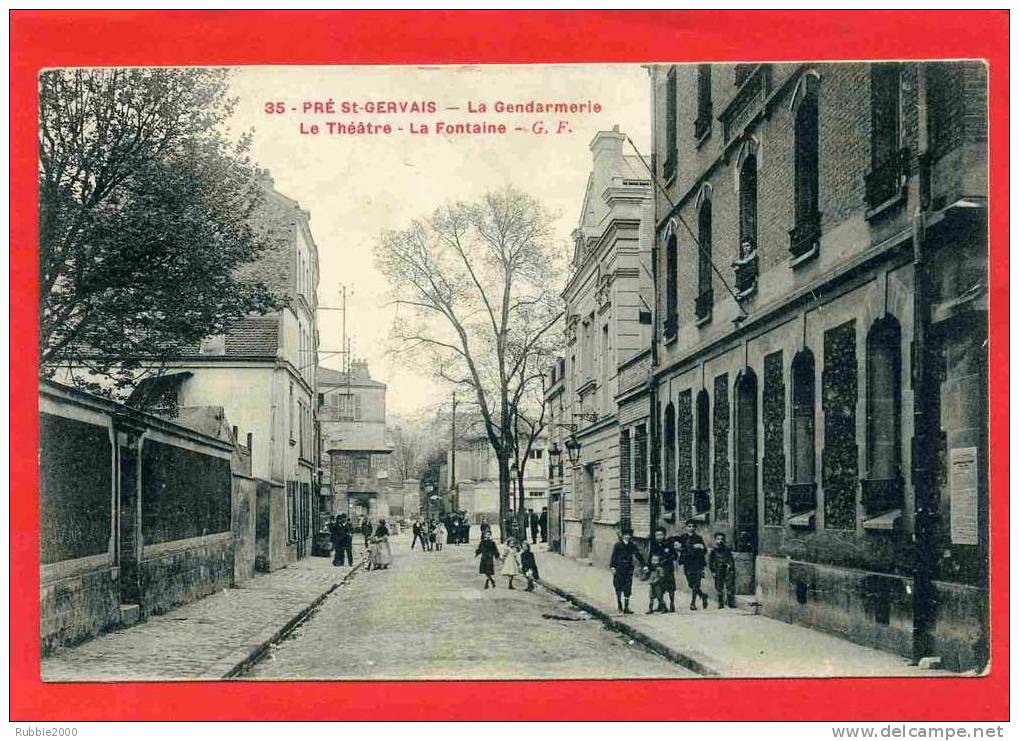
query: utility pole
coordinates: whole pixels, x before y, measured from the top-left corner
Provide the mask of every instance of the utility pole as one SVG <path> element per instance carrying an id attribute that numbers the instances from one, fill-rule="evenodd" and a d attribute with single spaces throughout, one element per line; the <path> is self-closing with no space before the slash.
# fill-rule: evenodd
<path id="1" fill-rule="evenodd" d="M 453 507 L 454 498 L 456 490 L 456 413 L 457 401 L 455 390 L 452 394 L 451 442 L 450 482 L 450 496 L 451 508 L 458 508 L 458 500 L 456 503 L 457 507 Z"/>

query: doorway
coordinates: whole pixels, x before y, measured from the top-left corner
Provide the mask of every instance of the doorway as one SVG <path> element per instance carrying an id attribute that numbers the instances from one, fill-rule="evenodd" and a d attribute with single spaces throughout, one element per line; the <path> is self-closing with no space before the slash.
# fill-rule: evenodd
<path id="1" fill-rule="evenodd" d="M 736 486 L 735 546 L 737 554 L 737 591 L 741 593 L 753 593 L 755 589 L 755 559 L 758 549 L 758 501 L 757 470 L 758 430 L 757 377 L 750 368 L 741 372 L 736 382 L 735 435 L 736 470 L 735 481 Z"/>
<path id="2" fill-rule="evenodd" d="M 587 464 L 583 469 L 581 518 L 582 522 L 581 539 L 579 550 L 579 557 L 584 558 L 590 557 L 593 548 L 596 489 L 600 475 L 599 467 L 593 464 Z"/>

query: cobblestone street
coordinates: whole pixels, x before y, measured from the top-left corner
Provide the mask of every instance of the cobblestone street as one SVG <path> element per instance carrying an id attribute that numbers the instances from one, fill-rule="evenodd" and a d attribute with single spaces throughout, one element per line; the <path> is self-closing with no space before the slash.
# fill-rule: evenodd
<path id="1" fill-rule="evenodd" d="M 483 590 L 474 551 L 476 544 L 446 547 L 440 552 L 410 551 L 409 535 L 393 539 L 394 564 L 388 570 L 359 573 L 333 593 L 289 638 L 276 645 L 246 674 L 245 678 L 460 679 L 674 677 L 695 677 L 693 673 L 646 650 L 539 587 L 532 593 L 507 590 L 505 577 L 497 577 L 499 585 L 496 590 Z"/>

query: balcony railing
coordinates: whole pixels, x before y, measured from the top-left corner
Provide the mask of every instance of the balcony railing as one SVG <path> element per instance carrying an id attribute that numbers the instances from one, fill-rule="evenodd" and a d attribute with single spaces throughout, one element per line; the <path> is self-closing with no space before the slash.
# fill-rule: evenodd
<path id="1" fill-rule="evenodd" d="M 807 254 L 817 247 L 821 233 L 820 226 L 820 213 L 814 212 L 808 219 L 798 224 L 789 232 L 790 238 L 790 253 L 794 259 Z"/>
<path id="2" fill-rule="evenodd" d="M 701 292 L 697 297 L 695 301 L 695 315 L 698 320 L 704 320 L 710 317 L 714 301 L 713 296 L 713 290 L 709 288 Z"/>
<path id="3" fill-rule="evenodd" d="M 874 515 L 903 507 L 904 482 L 901 476 L 887 479 L 861 479 L 862 491 L 862 503 L 867 515 Z"/>
<path id="4" fill-rule="evenodd" d="M 902 148 L 891 156 L 885 161 L 875 166 L 872 171 L 865 176 L 866 198 L 868 207 L 873 209 L 894 199 L 900 195 L 908 179 L 910 171 L 910 152 L 908 148 Z"/>
<path id="5" fill-rule="evenodd" d="M 793 515 L 804 513 L 816 508 L 816 482 L 811 482 L 807 483 L 786 483 L 786 501 Z"/>
<path id="6" fill-rule="evenodd" d="M 674 312 L 665 318 L 663 325 L 663 333 L 666 340 L 672 339 L 676 336 L 678 329 L 678 317 Z"/>
<path id="7" fill-rule="evenodd" d="M 731 264 L 734 270 L 735 278 L 735 290 L 739 296 L 750 295 L 756 288 L 758 273 L 758 257 L 756 245 L 751 242 L 747 241 L 743 243 L 741 253 L 743 257 L 733 260 Z"/>

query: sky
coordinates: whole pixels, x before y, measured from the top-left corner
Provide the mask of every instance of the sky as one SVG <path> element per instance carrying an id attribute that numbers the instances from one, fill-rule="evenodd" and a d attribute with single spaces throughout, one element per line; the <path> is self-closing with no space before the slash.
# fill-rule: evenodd
<path id="1" fill-rule="evenodd" d="M 405 228 L 412 219 L 429 214 L 448 200 L 473 200 L 508 183 L 523 189 L 559 215 L 557 230 L 564 249 L 572 249 L 570 235 L 577 224 L 591 163 L 589 144 L 597 131 L 620 125 L 647 157 L 650 134 L 650 91 L 647 72 L 638 65 L 521 65 L 453 67 L 252 67 L 236 70 L 231 91 L 238 100 L 230 126 L 234 133 L 253 130 L 251 157 L 271 172 L 277 190 L 300 203 L 311 215 L 310 226 L 319 251 L 320 275 L 318 298 L 321 306 L 339 307 L 341 286 L 347 286 L 347 328 L 355 357 L 366 359 L 373 378 L 388 383 L 387 409 L 407 419 L 427 414 L 446 400 L 447 392 L 424 368 L 412 369 L 388 352 L 387 340 L 396 309 L 388 305 L 388 283 L 373 265 L 372 248 L 382 230 Z M 570 114 L 495 112 L 499 101 L 514 103 L 540 102 L 597 103 L 601 111 Z M 323 310 L 319 316 L 320 348 L 325 351 L 342 349 L 341 312 Z M 436 122 L 506 124 L 507 134 L 447 135 L 434 133 Z M 365 113 L 365 103 L 387 102 L 426 105 L 435 102 L 435 113 Z M 329 121 L 345 124 L 360 122 L 392 125 L 392 134 L 329 134 Z M 341 369 L 342 356 L 320 354 L 320 365 Z M 411 124 L 420 129 L 426 123 L 429 134 L 410 134 Z M 342 111 L 343 102 L 360 107 L 357 113 Z M 530 133 L 539 121 L 550 133 Z M 335 111 L 331 114 L 323 107 L 331 100 Z"/>

